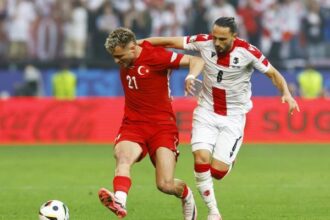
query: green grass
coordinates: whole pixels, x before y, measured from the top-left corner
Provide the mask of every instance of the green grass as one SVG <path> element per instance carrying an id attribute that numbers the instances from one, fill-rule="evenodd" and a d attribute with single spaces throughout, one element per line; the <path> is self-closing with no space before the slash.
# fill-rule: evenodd
<path id="1" fill-rule="evenodd" d="M 231 174 L 221 182 L 215 182 L 215 188 L 218 201 L 224 220 L 268 220 L 272 219 L 295 220 L 330 220 L 330 148 L 325 145 L 243 145 L 236 164 Z M 114 160 L 112 154 L 112 147 L 103 145 L 68 146 L 0 146 L 0 220 L 38 220 L 38 210 L 41 204 L 50 199 L 58 199 L 64 201 L 69 207 L 71 220 L 106 220 L 116 219 L 114 215 L 101 206 L 97 196 L 98 189 L 104 186 L 111 189 L 114 166 Z M 182 220 L 180 201 L 174 197 L 168 196 L 158 191 L 155 186 L 154 170 L 148 157 L 143 162 L 136 164 L 132 170 L 133 182 L 128 201 L 128 216 L 124 219 L 131 220 Z M 177 167 L 176 176 L 187 181 L 194 191 L 198 207 L 199 220 L 206 220 L 207 211 L 194 186 L 193 169 L 193 163 L 189 146 L 180 146 L 181 153 Z"/>

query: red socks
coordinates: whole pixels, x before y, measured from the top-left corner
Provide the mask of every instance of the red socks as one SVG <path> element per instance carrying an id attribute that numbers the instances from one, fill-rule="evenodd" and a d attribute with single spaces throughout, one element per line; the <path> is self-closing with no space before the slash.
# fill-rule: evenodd
<path id="1" fill-rule="evenodd" d="M 222 179 L 228 172 L 228 169 L 227 171 L 223 171 L 217 170 L 211 167 L 211 173 L 212 177 L 218 180 Z"/>
<path id="2" fill-rule="evenodd" d="M 210 166 L 210 164 L 195 164 L 194 167 L 195 172 L 197 173 L 201 173 L 206 172 L 210 170 L 211 174 L 212 177 L 218 180 L 222 179 L 228 172 L 229 171 L 222 171 L 215 169 Z"/>
<path id="3" fill-rule="evenodd" d="M 210 164 L 195 164 L 194 167 L 195 172 L 200 173 L 206 172 L 210 170 L 211 167 Z"/>
<path id="4" fill-rule="evenodd" d="M 128 192 L 131 186 L 131 179 L 129 177 L 123 176 L 115 176 L 113 180 L 113 184 L 114 192 L 118 191 L 122 191 L 126 193 L 127 195 L 128 193 Z"/>
<path id="5" fill-rule="evenodd" d="M 184 190 L 183 190 L 181 198 L 184 199 L 186 198 L 189 192 L 189 190 L 187 186 L 188 185 L 185 185 Z"/>

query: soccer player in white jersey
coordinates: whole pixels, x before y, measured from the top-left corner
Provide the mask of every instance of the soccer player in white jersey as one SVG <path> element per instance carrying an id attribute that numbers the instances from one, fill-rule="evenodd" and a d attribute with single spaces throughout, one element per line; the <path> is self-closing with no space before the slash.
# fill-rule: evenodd
<path id="1" fill-rule="evenodd" d="M 269 62 L 265 56 L 254 46 L 243 40 L 237 37 L 237 27 L 234 18 L 230 17 L 221 17 L 214 22 L 211 34 L 201 34 L 193 36 L 179 37 L 154 37 L 146 39 L 154 45 L 159 45 L 179 49 L 198 51 L 205 62 L 203 73 L 203 87 L 199 96 L 198 105 L 193 114 L 193 124 L 191 145 L 194 157 L 194 165 L 196 184 L 199 191 L 203 199 L 209 210 L 208 215 L 208 220 L 217 220 L 221 219 L 221 215 L 219 211 L 214 193 L 213 184 L 213 179 L 220 180 L 230 171 L 234 162 L 243 140 L 246 115 L 252 108 L 251 93 L 251 83 L 250 78 L 255 68 L 270 78 L 282 95 L 281 99 L 283 103 L 288 103 L 290 114 L 295 110 L 299 111 L 299 107 L 290 93 L 285 79 Z M 186 78 L 186 88 L 189 88 L 193 83 L 197 75 L 188 75 Z"/>

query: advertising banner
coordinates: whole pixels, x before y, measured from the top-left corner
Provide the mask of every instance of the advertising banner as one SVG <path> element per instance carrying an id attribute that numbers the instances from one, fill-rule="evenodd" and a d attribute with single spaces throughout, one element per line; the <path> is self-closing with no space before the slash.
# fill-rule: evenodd
<path id="1" fill-rule="evenodd" d="M 72 101 L 60 101 L 52 99 L 22 98 L 9 99 L 0 101 L 0 144 L 23 143 L 113 143 L 122 120 L 124 105 L 124 97 L 118 98 L 82 98 Z M 288 115 L 288 105 L 280 103 L 280 97 L 258 97 L 253 99 L 254 107 L 247 115 L 247 119 L 245 133 L 245 143 L 267 142 L 272 143 L 330 143 L 330 100 L 321 99 L 313 100 L 298 100 L 301 110 L 300 114 L 296 112 L 292 115 Z M 196 98 L 175 98 L 173 102 L 173 108 L 176 114 L 181 143 L 189 143 L 191 134 L 192 113 L 197 104 Z"/>
<path id="2" fill-rule="evenodd" d="M 116 98 L 80 99 L 73 101 L 59 101 L 51 99 L 37 99 L 20 98 L 16 99 L 9 99 L 5 101 L 0 101 L 0 143 L 14 143 L 51 143 L 74 142 L 92 143 L 103 142 L 113 142 L 115 136 L 118 128 L 121 122 L 124 106 L 124 98 Z"/>
<path id="3" fill-rule="evenodd" d="M 263 98 L 259 97 L 253 99 L 254 106 L 247 116 L 247 122 L 245 132 L 245 142 L 298 142 L 302 143 L 313 142 L 330 142 L 330 100 L 322 99 L 309 100 L 297 99 L 301 111 L 297 112 L 295 111 L 293 115 L 288 114 L 288 104 L 282 104 L 279 97 L 269 98 L 271 97 Z"/>

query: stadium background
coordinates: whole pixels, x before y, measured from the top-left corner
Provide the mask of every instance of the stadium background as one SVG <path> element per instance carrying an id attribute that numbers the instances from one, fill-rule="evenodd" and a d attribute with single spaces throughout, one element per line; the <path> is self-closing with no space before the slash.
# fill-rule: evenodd
<path id="1" fill-rule="evenodd" d="M 0 219 L 36 219 L 37 209 L 45 200 L 57 198 L 67 203 L 74 219 L 112 219 L 110 214 L 101 208 L 94 194 L 100 186 L 110 186 L 114 162 L 110 146 L 113 142 L 123 113 L 123 99 L 116 65 L 103 48 L 103 42 L 108 32 L 119 26 L 129 27 L 137 33 L 137 37 L 185 35 L 209 32 L 209 28 L 215 18 L 221 16 L 235 16 L 239 24 L 239 35 L 260 48 L 287 80 L 301 108 L 301 113 L 288 117 L 287 106 L 281 104 L 279 95 L 268 78 L 257 72 L 253 73 L 252 84 L 254 108 L 248 115 L 245 140 L 234 172 L 220 184 L 216 184 L 217 196 L 221 195 L 221 207 L 225 219 L 329 219 L 329 187 L 330 177 L 328 172 L 330 151 L 330 15 L 330 1 L 326 0 L 237 0 L 233 1 L 215 0 L 82 0 L 0 0 L 0 173 Z M 148 160 L 134 168 L 135 180 L 129 205 L 130 219 L 163 219 L 180 219 L 180 209 L 175 201 L 156 192 L 152 175 L 145 175 L 153 172 Z M 192 160 L 188 145 L 190 136 L 192 110 L 196 104 L 196 99 L 183 97 L 183 82 L 187 70 L 175 70 L 171 78 L 171 87 L 181 140 L 181 154 L 176 174 L 186 179 L 193 186 Z M 63 61 L 70 64 L 70 68 L 77 78 L 77 97 L 73 100 L 60 101 L 53 97 L 51 80 Z M 305 99 L 299 96 L 298 75 L 307 65 L 312 64 L 323 76 L 323 95 L 315 99 Z M 37 81 L 40 89 L 36 95 L 26 94 L 21 89 L 28 82 L 24 72 L 26 65 L 34 65 L 41 73 Z M 201 220 L 207 214 L 201 200 L 197 199 Z M 309 22 L 316 17 L 321 20 L 321 25 L 312 26 Z M 157 198 L 157 203 L 147 200 L 145 196 Z M 141 211 L 145 206 L 156 212 Z M 168 214 L 168 207 L 174 211 Z"/>

